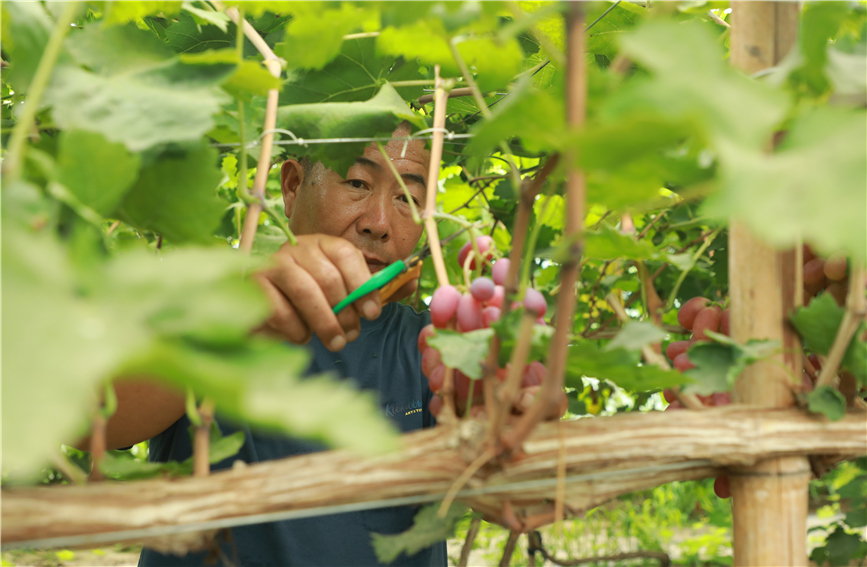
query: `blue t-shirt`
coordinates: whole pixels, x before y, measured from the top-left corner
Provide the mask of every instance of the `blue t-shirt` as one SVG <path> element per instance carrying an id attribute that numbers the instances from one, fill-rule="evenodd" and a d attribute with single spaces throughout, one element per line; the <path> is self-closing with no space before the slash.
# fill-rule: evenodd
<path id="1" fill-rule="evenodd" d="M 429 404 L 432 394 L 421 371 L 421 356 L 416 345 L 418 333 L 429 321 L 429 314 L 417 314 L 412 308 L 397 303 L 384 306 L 380 317 L 373 321 L 362 320 L 360 337 L 337 353 L 329 352 L 315 336 L 311 342 L 313 358 L 308 374 L 334 371 L 342 378 L 355 381 L 360 388 L 377 392 L 383 412 L 404 432 L 433 426 L 434 420 L 429 411 Z M 417 507 L 402 506 L 239 527 L 231 529 L 231 543 L 221 544 L 227 560 L 244 567 L 320 565 L 324 566 L 379 565 L 371 544 L 371 532 L 391 534 L 403 532 L 411 527 Z M 253 432 L 242 426 L 246 440 L 238 455 L 212 466 L 212 470 L 227 468 L 237 459 L 252 463 L 322 450 L 323 446 L 317 443 Z M 150 461 L 184 460 L 191 454 L 188 417 L 184 416 L 165 431 L 150 441 Z M 189 554 L 183 557 L 160 554 L 147 548 L 142 551 L 138 566 L 199 566 L 208 564 L 208 553 Z M 447 562 L 445 542 L 441 542 L 410 557 L 402 555 L 391 565 L 445 566 Z M 218 419 L 221 430 L 226 434 L 237 429 Z M 335 409 L 335 419 L 339 419 L 339 409 Z"/>

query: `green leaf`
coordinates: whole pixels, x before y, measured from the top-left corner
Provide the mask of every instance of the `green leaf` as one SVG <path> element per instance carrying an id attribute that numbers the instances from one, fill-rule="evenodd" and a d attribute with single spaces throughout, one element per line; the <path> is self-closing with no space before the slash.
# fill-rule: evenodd
<path id="1" fill-rule="evenodd" d="M 213 116 L 219 109 L 225 98 L 216 87 L 234 70 L 232 65 L 188 65 L 171 60 L 162 65 L 130 73 L 119 73 L 111 75 L 98 75 L 75 67 L 67 66 L 57 69 L 45 94 L 46 102 L 53 105 L 53 117 L 58 126 L 65 129 L 78 129 L 102 133 L 108 140 L 123 142 L 131 151 L 139 151 L 160 143 L 175 141 L 195 140 L 214 126 Z"/>
<path id="2" fill-rule="evenodd" d="M 400 534 L 390 535 L 372 533 L 372 545 L 379 561 L 385 564 L 390 564 L 403 554 L 407 557 L 411 557 L 423 549 L 453 536 L 458 522 L 464 515 L 468 509 L 464 506 L 453 502 L 444 519 L 438 516 L 439 503 L 423 507 L 415 516 L 413 526 L 408 530 Z"/>
<path id="3" fill-rule="evenodd" d="M 636 240 L 631 236 L 622 234 L 612 226 L 603 224 L 597 231 L 592 231 L 584 233 L 584 257 L 588 259 L 603 260 L 624 259 L 637 260 L 655 259 L 659 255 L 651 243 L 645 240 Z"/>
<path id="4" fill-rule="evenodd" d="M 752 152 L 735 144 L 721 146 L 720 151 L 722 176 L 720 192 L 707 203 L 706 213 L 719 217 L 734 217 L 748 225 L 756 234 L 776 247 L 794 246 L 802 236 L 818 253 L 825 255 L 845 251 L 856 258 L 867 259 L 867 225 L 864 221 L 864 211 L 867 207 L 867 140 L 864 125 L 867 120 L 867 113 L 823 106 L 806 113 L 793 122 L 786 138 L 775 153 Z"/>
<path id="5" fill-rule="evenodd" d="M 627 350 L 639 350 L 645 346 L 655 343 L 661 342 L 667 335 L 664 331 L 650 322 L 630 320 L 626 322 L 621 331 L 616 335 L 614 339 L 605 346 L 604 350 L 608 351 L 620 348 Z"/>
<path id="6" fill-rule="evenodd" d="M 122 144 L 108 142 L 101 134 L 68 129 L 59 135 L 57 167 L 57 181 L 64 185 L 80 202 L 103 216 L 107 216 L 115 210 L 137 177 L 140 159 L 138 155 L 130 153 Z"/>
<path id="7" fill-rule="evenodd" d="M 569 348 L 566 372 L 566 385 L 583 390 L 583 376 L 609 380 L 627 391 L 637 392 L 671 387 L 689 383 L 690 379 L 681 373 L 673 370 L 663 370 L 655 366 L 639 365 L 639 358 L 635 353 L 620 348 L 608 350 L 601 349 L 593 341 L 583 341 L 572 344 Z"/>
<path id="8" fill-rule="evenodd" d="M 487 92 L 506 87 L 509 83 L 522 69 L 523 54 L 517 40 L 509 38 L 497 38 L 478 37 L 467 39 L 457 44 L 457 49 L 467 66 L 475 71 L 477 84 L 482 92 Z"/>
<path id="9" fill-rule="evenodd" d="M 40 2 L 8 2 L 2 4 L 3 32 L 3 47 L 4 55 L 8 50 L 10 67 L 3 69 L 3 80 L 8 82 L 17 93 L 26 93 L 35 73 L 53 27 L 53 22 Z"/>
<path id="10" fill-rule="evenodd" d="M 280 97 L 280 105 L 303 104 L 321 102 L 356 102 L 370 99 L 386 81 L 392 82 L 421 79 L 418 70 L 418 63 L 413 60 L 407 61 L 400 57 L 378 54 L 376 50 L 376 40 L 372 38 L 362 38 L 343 42 L 339 54 L 321 70 L 291 70 Z M 423 86 L 397 87 L 398 93 L 406 100 L 417 98 L 423 93 Z"/>
<path id="11" fill-rule="evenodd" d="M 95 73 L 108 76 L 119 74 L 143 71 L 163 64 L 174 57 L 174 52 L 164 43 L 152 33 L 141 29 L 131 23 L 125 26 L 105 27 L 95 25 L 87 26 L 82 30 L 69 36 L 65 42 L 66 48 L 77 62 L 87 67 Z"/>
<path id="12" fill-rule="evenodd" d="M 629 2 L 620 2 L 591 28 L 587 38 L 586 51 L 593 54 L 605 55 L 611 59 L 616 55 L 620 38 L 625 35 L 646 17 L 647 10 Z M 600 4 L 587 14 L 588 24 L 597 20 L 611 6 L 608 2 Z"/>
<path id="13" fill-rule="evenodd" d="M 461 72 L 454 61 L 446 39 L 446 34 L 441 22 L 432 19 L 416 20 L 410 24 L 399 27 L 387 27 L 381 31 L 376 43 L 378 50 L 382 53 L 397 57 L 401 56 L 409 60 L 418 60 L 425 64 L 440 64 L 442 76 L 458 76 Z"/>
<path id="14" fill-rule="evenodd" d="M 235 64 L 236 68 L 223 85 L 226 90 L 235 96 L 254 94 L 266 96 L 270 89 L 277 89 L 281 87 L 282 83 L 281 79 L 272 75 L 263 65 L 263 63 L 246 59 L 238 61 L 237 52 L 233 49 L 220 49 L 180 55 L 179 59 L 184 63 L 193 64 Z M 244 96 L 245 100 L 250 100 L 250 96 Z"/>
<path id="15" fill-rule="evenodd" d="M 373 10 L 352 4 L 342 4 L 336 9 L 324 9 L 323 5 L 315 3 L 307 5 L 300 3 L 290 8 L 293 12 L 293 17 L 288 24 L 284 41 L 277 49 L 292 67 L 311 69 L 321 69 L 340 53 L 343 36 L 358 28 L 363 21 L 373 16 Z"/>
<path id="16" fill-rule="evenodd" d="M 798 40 L 801 55 L 803 59 L 803 64 L 793 72 L 793 79 L 806 83 L 814 93 L 819 94 L 828 89 L 828 81 L 825 71 L 825 67 L 828 60 L 828 42 L 836 37 L 841 24 L 851 10 L 848 2 L 806 2 L 801 13 Z"/>
<path id="17" fill-rule="evenodd" d="M 838 305 L 831 295 L 827 293 L 822 293 L 810 302 L 809 306 L 797 308 L 790 318 L 793 325 L 802 337 L 809 348 L 819 354 L 825 355 L 829 353 L 844 315 L 844 309 Z M 852 339 L 845 353 L 841 363 L 843 367 L 853 372 L 862 384 L 867 382 L 867 343 L 858 339 L 865 326 L 862 322 Z"/>
<path id="18" fill-rule="evenodd" d="M 786 115 L 788 99 L 783 93 L 744 77 L 724 60 L 721 48 L 709 31 L 695 24 L 656 20 L 645 23 L 632 33 L 621 38 L 623 53 L 653 72 L 653 78 L 636 77 L 611 97 L 600 111 L 601 118 L 611 123 L 615 117 L 656 116 L 669 119 L 678 125 L 687 121 L 715 145 L 727 142 L 747 150 L 762 150 L 770 140 L 771 134 Z"/>
<path id="19" fill-rule="evenodd" d="M 500 338 L 501 344 L 499 363 L 504 368 L 511 358 L 513 348 L 515 347 L 524 311 L 523 307 L 511 311 L 491 326 Z M 530 342 L 530 352 L 527 360 L 544 362 L 548 355 L 550 340 L 554 332 L 554 328 L 546 325 L 534 325 L 532 331 Z"/>
<path id="20" fill-rule="evenodd" d="M 437 329 L 436 334 L 428 338 L 427 344 L 440 352 L 443 361 L 448 361 L 449 366 L 461 371 L 469 378 L 474 380 L 482 378 L 481 364 L 485 359 L 490 348 L 490 342 L 493 335 L 493 329 L 481 329 L 464 333 L 442 329 Z"/>
<path id="21" fill-rule="evenodd" d="M 198 147 L 181 156 L 166 154 L 153 163 L 142 168 L 139 178 L 127 194 L 118 211 L 121 218 L 130 224 L 144 230 L 150 230 L 173 242 L 212 242 L 212 233 L 219 223 L 225 207 L 215 196 L 215 191 L 223 175 L 217 164 L 217 152 L 207 147 Z"/>
<path id="22" fill-rule="evenodd" d="M 390 136 L 400 122 L 407 121 L 421 128 L 425 122 L 409 108 L 391 85 L 386 83 L 372 99 L 364 102 L 342 102 L 292 105 L 278 108 L 277 127 L 290 130 L 298 137 L 307 139 L 324 138 Z M 308 155 L 314 163 L 319 160 L 342 176 L 354 162 L 355 156 L 360 155 L 368 144 L 364 142 L 341 144 L 316 144 L 312 146 Z"/>
<path id="23" fill-rule="evenodd" d="M 779 341 L 750 339 L 744 344 L 738 343 L 729 337 L 716 332 L 706 331 L 706 335 L 715 342 L 698 341 L 687 350 L 689 360 L 696 366 L 685 373 L 696 382 L 686 390 L 702 395 L 709 395 L 716 392 L 724 392 L 730 390 L 740 373 L 749 365 L 778 353 L 780 346 Z"/>
<path id="24" fill-rule="evenodd" d="M 198 24 L 212 24 L 223 32 L 227 32 L 228 24 L 230 20 L 228 16 L 222 12 L 218 12 L 201 9 L 194 6 L 189 2 L 184 2 L 182 6 L 183 10 L 190 13 Z"/>
<path id="25" fill-rule="evenodd" d="M 132 459 L 116 457 L 109 452 L 105 456 L 100 468 L 107 478 L 115 480 L 139 480 L 161 476 L 189 476 L 192 472 L 192 459 L 180 463 L 176 461 L 162 462 L 145 462 Z"/>
<path id="26" fill-rule="evenodd" d="M 862 528 L 867 526 L 867 507 L 862 506 L 851 510 L 847 512 L 844 521 L 850 528 Z"/>
<path id="27" fill-rule="evenodd" d="M 809 411 L 825 415 L 829 420 L 834 421 L 840 420 L 845 416 L 846 410 L 846 401 L 842 394 L 836 389 L 830 386 L 820 386 L 808 394 L 807 398 Z"/>
<path id="28" fill-rule="evenodd" d="M 196 53 L 208 50 L 229 49 L 234 49 L 236 41 L 234 33 L 234 27 L 225 32 L 215 26 L 209 25 L 200 26 L 188 12 L 182 12 L 176 21 L 166 29 L 167 44 L 177 53 Z M 245 55 L 251 55 L 256 51 L 250 46 L 253 51 L 248 52 L 245 45 Z"/>
<path id="29" fill-rule="evenodd" d="M 106 13 L 104 21 L 106 26 L 122 24 L 135 21 L 146 16 L 162 13 L 167 16 L 171 16 L 180 12 L 182 5 L 181 1 L 158 1 L 134 1 L 112 2 L 106 6 Z"/>

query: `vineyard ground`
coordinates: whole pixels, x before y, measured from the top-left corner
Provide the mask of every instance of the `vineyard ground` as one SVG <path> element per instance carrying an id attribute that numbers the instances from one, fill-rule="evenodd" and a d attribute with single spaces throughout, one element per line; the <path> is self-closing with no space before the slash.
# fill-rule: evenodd
<path id="1" fill-rule="evenodd" d="M 6 551 L 2 553 L 2 567 L 136 567 L 141 547 L 117 545 L 113 547 L 89 550 Z M 587 556 L 587 550 L 597 549 L 604 553 L 614 553 L 638 550 L 635 539 L 630 537 L 617 537 L 615 542 L 605 541 L 605 529 L 598 529 L 575 538 L 576 526 L 566 526 L 564 534 L 558 534 L 552 525 L 541 530 L 547 550 L 561 558 L 575 558 Z M 698 522 L 692 527 L 673 529 L 664 546 L 676 564 L 682 564 L 684 544 L 701 540 L 718 541 L 722 546 L 713 553 L 702 553 L 705 558 L 731 556 L 731 535 L 727 529 L 714 535 L 718 528 Z M 498 565 L 507 536 L 504 530 L 484 525 L 471 553 L 468 564 L 477 567 Z M 448 543 L 450 567 L 456 565 L 463 542 L 463 537 L 450 539 Z M 512 566 L 527 566 L 525 538 L 520 538 L 513 557 Z M 808 520 L 809 527 L 827 525 L 840 517 L 821 518 L 812 513 Z M 656 561 L 639 562 L 630 561 L 604 564 L 608 567 L 631 567 L 639 565 L 657 565 Z M 816 540 L 811 537 L 811 546 L 816 544 Z M 855 567 L 859 563 L 853 562 L 850 567 Z"/>

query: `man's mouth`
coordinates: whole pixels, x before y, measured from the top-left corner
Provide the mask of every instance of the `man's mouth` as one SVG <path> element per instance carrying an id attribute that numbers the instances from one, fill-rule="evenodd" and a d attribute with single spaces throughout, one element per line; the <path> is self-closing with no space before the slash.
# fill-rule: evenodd
<path id="1" fill-rule="evenodd" d="M 371 273 L 374 273 L 382 269 L 388 265 L 385 261 L 375 257 L 369 256 L 365 253 L 365 260 Z"/>

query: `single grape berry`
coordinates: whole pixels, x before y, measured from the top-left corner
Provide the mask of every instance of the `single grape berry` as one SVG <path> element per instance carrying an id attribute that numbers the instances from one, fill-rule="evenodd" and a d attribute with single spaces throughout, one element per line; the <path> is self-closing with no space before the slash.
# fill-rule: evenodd
<path id="1" fill-rule="evenodd" d="M 729 477 L 725 475 L 721 475 L 716 478 L 713 487 L 715 493 L 717 497 L 721 498 L 726 499 L 731 497 L 731 493 L 729 481 Z"/>
<path id="2" fill-rule="evenodd" d="M 510 260 L 507 258 L 502 258 L 493 265 L 491 276 L 495 284 L 503 286 L 510 266 Z"/>
<path id="3" fill-rule="evenodd" d="M 458 330 L 462 332 L 466 332 L 482 328 L 484 324 L 482 309 L 479 303 L 470 295 L 463 295 L 460 299 L 457 308 L 457 316 Z"/>
<path id="4" fill-rule="evenodd" d="M 455 314 L 462 294 L 453 286 L 447 285 L 439 288 L 434 292 L 430 306 L 432 323 L 438 328 L 444 328 Z"/>
<path id="5" fill-rule="evenodd" d="M 532 311 L 539 317 L 544 316 L 547 308 L 547 304 L 543 295 L 533 288 L 528 288 L 525 293 L 523 304 L 527 309 Z"/>
<path id="6" fill-rule="evenodd" d="M 505 297 L 505 288 L 501 285 L 495 285 L 494 293 L 492 297 L 486 303 L 487 306 L 501 308 L 503 304 Z"/>
<path id="7" fill-rule="evenodd" d="M 673 361 L 675 357 L 682 353 L 686 352 L 689 346 L 689 341 L 674 341 L 666 347 L 666 355 L 669 359 Z"/>
<path id="8" fill-rule="evenodd" d="M 431 324 L 423 327 L 419 334 L 418 341 L 418 347 L 420 352 L 424 352 L 424 350 L 428 347 L 427 342 L 427 338 L 435 334 L 435 327 Z"/>
<path id="9" fill-rule="evenodd" d="M 479 277 L 473 281 L 470 287 L 470 292 L 474 299 L 479 302 L 485 302 L 490 300 L 494 296 L 495 290 L 495 284 L 490 278 L 484 277 Z"/>
<path id="10" fill-rule="evenodd" d="M 824 265 L 824 273 L 827 279 L 835 281 L 840 281 L 845 279 L 847 274 L 847 259 L 845 255 L 841 254 L 835 254 L 828 258 Z"/>
<path id="11" fill-rule="evenodd" d="M 445 369 L 444 365 L 440 364 L 433 369 L 429 375 L 428 373 L 429 388 L 434 392 L 438 392 L 442 388 L 444 381 Z"/>
<path id="12" fill-rule="evenodd" d="M 700 297 L 695 297 L 684 303 L 678 311 L 677 318 L 680 325 L 688 330 L 692 330 L 695 319 L 699 312 L 711 301 L 706 298 Z"/>
<path id="13" fill-rule="evenodd" d="M 707 340 L 710 338 L 706 335 L 706 331 L 718 332 L 721 321 L 721 311 L 719 307 L 715 306 L 709 306 L 704 308 L 696 315 L 693 325 L 693 329 L 694 333 L 691 342 Z"/>
<path id="14" fill-rule="evenodd" d="M 441 356 L 439 351 L 430 347 L 423 351 L 421 365 L 422 371 L 426 376 L 430 376 L 436 367 L 442 364 Z"/>
<path id="15" fill-rule="evenodd" d="M 491 326 L 494 323 L 499 320 L 501 313 L 500 308 L 491 306 L 483 308 L 483 321 L 486 328 Z"/>
<path id="16" fill-rule="evenodd" d="M 490 249 L 493 243 L 493 239 L 489 236 L 480 236 L 476 238 L 476 243 L 478 247 L 479 253 L 489 261 L 494 256 L 491 254 L 486 254 Z M 463 269 L 467 257 L 472 249 L 472 242 L 468 242 L 460 249 L 458 257 L 459 267 Z M 469 269 L 473 270 L 476 269 L 476 261 L 474 258 L 470 263 Z"/>

